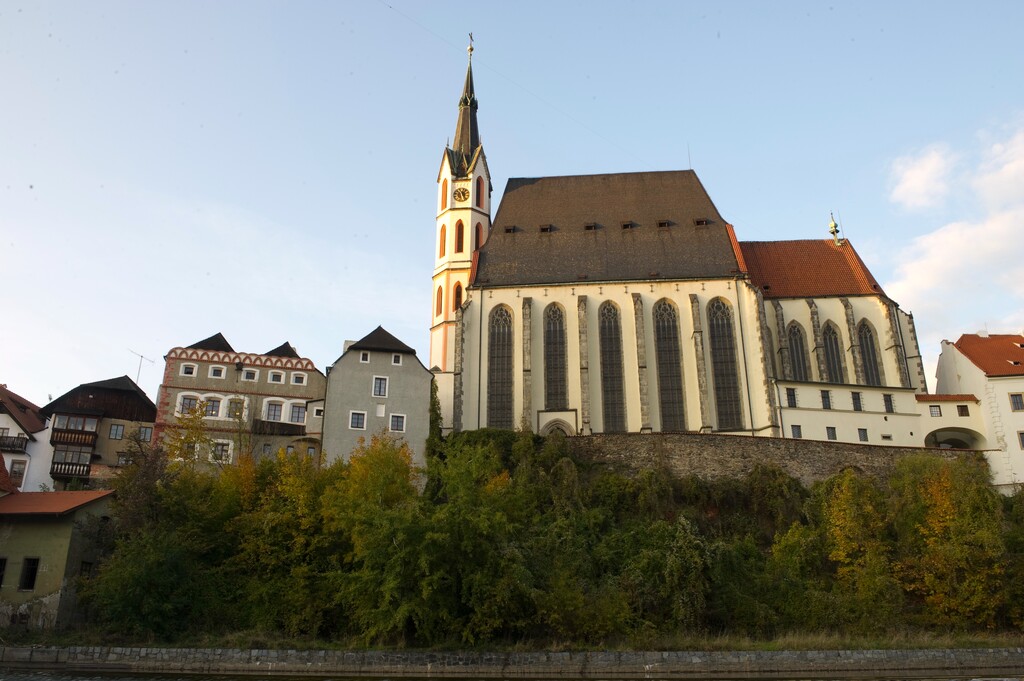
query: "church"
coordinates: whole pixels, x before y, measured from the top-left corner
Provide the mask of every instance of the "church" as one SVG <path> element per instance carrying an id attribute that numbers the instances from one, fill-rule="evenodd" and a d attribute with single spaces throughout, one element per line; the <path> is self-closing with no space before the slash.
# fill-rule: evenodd
<path id="1" fill-rule="evenodd" d="M 438 175 L 429 365 L 437 380 L 445 430 L 525 427 L 544 435 L 558 430 L 568 435 L 689 431 L 916 445 L 924 443 L 918 403 L 927 386 L 912 317 L 888 297 L 850 244 L 832 223 L 830 238 L 792 241 L 741 242 L 692 170 L 510 179 L 492 218 L 492 186 L 478 126 L 471 57 L 460 99 L 454 139 L 444 150 Z"/>

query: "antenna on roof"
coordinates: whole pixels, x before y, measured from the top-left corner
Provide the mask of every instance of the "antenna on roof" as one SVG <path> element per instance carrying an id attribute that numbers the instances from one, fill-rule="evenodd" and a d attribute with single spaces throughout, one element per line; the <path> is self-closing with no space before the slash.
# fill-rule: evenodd
<path id="1" fill-rule="evenodd" d="M 139 357 L 139 363 L 136 380 L 136 384 L 138 384 L 141 373 L 142 360 L 145 360 L 153 365 L 154 360 L 145 357 L 141 354 L 134 351 L 129 348 L 128 351 L 133 354 Z"/>

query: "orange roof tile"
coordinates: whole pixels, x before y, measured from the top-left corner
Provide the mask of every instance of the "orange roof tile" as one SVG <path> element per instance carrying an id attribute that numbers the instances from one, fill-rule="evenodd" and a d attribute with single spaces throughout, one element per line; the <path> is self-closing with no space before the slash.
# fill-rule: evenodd
<path id="1" fill-rule="evenodd" d="M 972 394 L 917 394 L 915 397 L 918 402 L 964 402 L 969 401 L 977 403 L 979 402 L 978 398 Z"/>
<path id="2" fill-rule="evenodd" d="M 1024 376 L 1024 335 L 1016 334 L 989 334 L 984 336 L 976 334 L 965 334 L 953 345 L 989 377 L 1010 376 Z"/>
<path id="3" fill-rule="evenodd" d="M 64 515 L 94 501 L 113 494 L 113 490 L 90 490 L 83 491 L 29 492 L 23 492 L 0 497 L 0 515 Z"/>
<path id="4" fill-rule="evenodd" d="M 751 280 L 762 292 L 765 298 L 794 298 L 845 295 L 885 295 L 848 240 L 843 240 L 837 245 L 832 239 L 754 242 L 739 242 Z"/>
<path id="5" fill-rule="evenodd" d="M 0 411 L 5 411 L 13 418 L 29 436 L 45 429 L 45 420 L 40 412 L 40 408 L 24 398 L 9 390 L 5 384 L 0 384 Z"/>

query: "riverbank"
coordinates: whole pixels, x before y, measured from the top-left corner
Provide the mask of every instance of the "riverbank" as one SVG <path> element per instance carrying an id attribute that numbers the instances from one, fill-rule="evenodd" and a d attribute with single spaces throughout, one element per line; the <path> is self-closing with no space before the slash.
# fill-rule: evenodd
<path id="1" fill-rule="evenodd" d="M 0 647 L 0 668 L 99 673 L 164 673 L 372 678 L 587 679 L 689 679 L 902 677 L 919 678 L 960 675 L 975 676 L 1024 676 L 1024 648 L 901 650 L 599 652 L 508 653 L 299 650 L 77 646 L 61 647 L 7 647 Z"/>

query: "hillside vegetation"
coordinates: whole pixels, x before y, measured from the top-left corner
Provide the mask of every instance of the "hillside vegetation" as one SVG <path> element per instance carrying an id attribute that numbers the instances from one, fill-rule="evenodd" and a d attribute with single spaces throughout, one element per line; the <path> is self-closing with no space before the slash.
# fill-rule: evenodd
<path id="1" fill-rule="evenodd" d="M 987 466 L 977 458 L 949 461 L 924 457 L 903 459 L 887 479 L 870 479 L 848 470 L 808 490 L 776 468 L 757 467 L 744 480 L 675 479 L 663 470 L 624 473 L 574 459 L 562 438 L 479 430 L 433 442 L 426 471 L 413 468 L 408 448 L 380 434 L 344 461 L 326 465 L 306 455 L 280 453 L 275 460 L 242 460 L 221 470 L 170 459 L 160 450 L 141 450 L 117 481 L 116 516 L 105 527 L 109 557 L 81 589 L 90 627 L 129 640 L 171 642 L 238 631 L 368 646 L 648 646 L 683 636 L 781 637 L 808 632 L 857 637 L 912 631 L 927 633 L 1019 631 L 1022 621 L 1024 510 L 1021 497 L 1003 498 L 987 485 Z"/>

